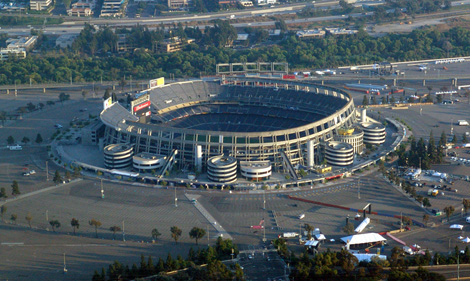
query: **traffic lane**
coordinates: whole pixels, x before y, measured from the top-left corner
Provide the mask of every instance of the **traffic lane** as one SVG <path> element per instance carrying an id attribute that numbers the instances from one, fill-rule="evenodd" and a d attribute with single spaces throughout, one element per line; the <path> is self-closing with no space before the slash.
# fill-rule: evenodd
<path id="1" fill-rule="evenodd" d="M 253 252 L 255 253 L 246 253 L 240 254 L 241 261 L 240 259 L 239 263 L 243 269 L 245 277 L 249 280 L 263 280 L 276 279 L 284 276 L 285 264 L 279 257 L 276 253 Z"/>

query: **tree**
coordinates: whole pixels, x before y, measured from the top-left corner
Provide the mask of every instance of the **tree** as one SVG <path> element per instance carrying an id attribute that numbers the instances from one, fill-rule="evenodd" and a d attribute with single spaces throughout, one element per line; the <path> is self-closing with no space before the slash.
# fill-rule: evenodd
<path id="1" fill-rule="evenodd" d="M 86 99 L 87 94 L 88 96 L 88 91 L 84 90 L 82 90 L 82 95 L 83 99 Z"/>
<path id="2" fill-rule="evenodd" d="M 423 206 L 426 207 L 431 207 L 431 204 L 428 198 L 426 196 L 423 200 Z"/>
<path id="3" fill-rule="evenodd" d="M 55 232 L 55 229 L 60 227 L 61 225 L 59 221 L 57 220 L 50 220 L 49 222 L 52 228 L 53 232 Z"/>
<path id="4" fill-rule="evenodd" d="M 6 198 L 8 197 L 6 193 L 6 189 L 2 187 L 1 189 L 0 187 L 0 198 Z"/>
<path id="5" fill-rule="evenodd" d="M 7 210 L 7 206 L 3 205 L 0 207 L 0 212 L 3 223 L 4 221 L 4 216 Z"/>
<path id="6" fill-rule="evenodd" d="M 470 200 L 468 199 L 464 199 L 463 198 L 462 203 L 465 213 L 467 213 L 467 212 L 470 207 Z"/>
<path id="7" fill-rule="evenodd" d="M 67 170 L 66 169 L 65 175 L 66 176 L 64 176 L 66 180 L 67 180 L 71 179 L 71 175 L 69 171 Z"/>
<path id="8" fill-rule="evenodd" d="M 462 137 L 462 143 L 464 144 L 468 143 L 467 136 L 466 138 L 466 133 L 464 133 Z"/>
<path id="9" fill-rule="evenodd" d="M 22 143 L 26 144 L 31 141 L 30 140 L 29 138 L 25 136 L 24 138 L 23 136 Z"/>
<path id="10" fill-rule="evenodd" d="M 71 223 L 71 227 L 72 225 L 74 236 L 76 233 L 76 229 L 79 229 L 80 223 L 79 225 L 79 220 L 74 218 L 72 218 Z"/>
<path id="11" fill-rule="evenodd" d="M 171 237 L 175 240 L 175 244 L 177 244 L 178 239 L 180 238 L 182 234 L 182 230 L 176 226 L 174 226 L 170 228 L 171 233 Z"/>
<path id="12" fill-rule="evenodd" d="M 15 196 L 21 194 L 20 190 L 19 192 L 19 187 L 17 182 L 18 181 L 14 180 L 11 186 L 12 188 L 12 195 Z"/>
<path id="13" fill-rule="evenodd" d="M 365 106 L 369 105 L 369 101 L 366 94 L 365 96 L 364 94 L 363 98 L 362 105 Z"/>
<path id="14" fill-rule="evenodd" d="M 154 241 L 156 241 L 161 234 L 157 229 L 158 228 L 154 228 L 153 230 L 152 228 L 151 235 Z"/>
<path id="15" fill-rule="evenodd" d="M 454 144 L 458 143 L 457 142 L 457 138 L 455 134 L 454 134 L 451 142 Z"/>
<path id="16" fill-rule="evenodd" d="M 97 232 L 97 228 L 101 226 L 103 224 L 99 221 L 94 219 L 92 219 L 89 221 L 89 225 L 94 227 L 95 229 L 95 235 L 97 239 L 98 237 Z"/>
<path id="17" fill-rule="evenodd" d="M 424 214 L 423 217 L 423 223 L 426 224 L 427 224 L 427 223 L 429 220 L 429 215 L 428 214 Z"/>
<path id="18" fill-rule="evenodd" d="M 194 227 L 190 230 L 189 234 L 190 238 L 195 239 L 196 243 L 197 246 L 198 244 L 198 240 L 204 237 L 206 233 L 206 231 L 204 229 L 196 227 Z"/>
<path id="19" fill-rule="evenodd" d="M 120 227 L 115 225 L 116 226 L 111 226 L 110 229 L 111 232 L 112 230 L 113 234 L 113 240 L 115 240 L 115 236 L 116 232 L 122 231 L 121 230 L 121 228 Z"/>
<path id="20" fill-rule="evenodd" d="M 11 218 L 12 223 L 15 224 L 16 224 L 17 216 L 17 214 L 12 214 L 10 220 Z"/>
<path id="21" fill-rule="evenodd" d="M 56 170 L 55 173 L 53 180 L 54 183 L 57 184 L 62 183 L 63 181 L 58 170 Z"/>
<path id="22" fill-rule="evenodd" d="M 59 100 L 63 105 L 63 102 L 68 100 L 70 99 L 70 95 L 64 93 L 60 93 L 59 96 Z"/>
<path id="23" fill-rule="evenodd" d="M 105 100 L 107 100 L 111 95 L 111 89 L 109 88 L 108 87 L 105 91 L 103 98 Z"/>
<path id="24" fill-rule="evenodd" d="M 342 230 L 347 234 L 353 234 L 354 232 L 354 225 L 352 223 L 348 222 L 343 228 Z"/>
<path id="25" fill-rule="evenodd" d="M 8 145 L 10 145 L 14 144 L 15 140 L 13 137 L 14 136 L 9 135 L 11 136 L 8 136 L 7 141 Z"/>
<path id="26" fill-rule="evenodd" d="M 38 133 L 36 137 L 35 143 L 36 142 L 37 144 L 41 144 L 43 141 L 43 139 L 40 133 Z"/>
<path id="27" fill-rule="evenodd" d="M 121 88 L 121 92 L 127 84 L 127 80 L 126 82 L 125 77 L 121 77 L 121 80 L 119 81 L 119 85 Z"/>
<path id="28" fill-rule="evenodd" d="M 314 227 L 313 226 L 309 224 L 305 224 L 305 229 L 307 232 L 307 238 L 309 241 L 312 237 L 312 232 L 314 229 Z"/>
<path id="29" fill-rule="evenodd" d="M 29 212 L 28 213 L 25 218 L 28 223 L 29 227 L 32 228 L 31 226 L 32 216 Z"/>
<path id="30" fill-rule="evenodd" d="M 446 214 L 447 219 L 448 221 L 451 215 L 452 217 L 453 212 L 454 214 L 455 208 L 452 206 L 448 206 L 443 209 Z"/>

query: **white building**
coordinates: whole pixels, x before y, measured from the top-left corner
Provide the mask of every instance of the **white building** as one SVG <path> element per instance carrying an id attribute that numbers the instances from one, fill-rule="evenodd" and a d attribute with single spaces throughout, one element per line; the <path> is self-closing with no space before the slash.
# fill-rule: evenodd
<path id="1" fill-rule="evenodd" d="M 23 48 L 4 48 L 0 49 L 0 61 L 4 61 L 9 59 L 10 58 L 14 57 L 19 59 L 23 59 L 26 58 L 26 50 Z"/>
<path id="2" fill-rule="evenodd" d="M 41 11 L 43 10 L 47 10 L 52 3 L 52 0 L 30 0 L 30 9 L 33 10 Z"/>

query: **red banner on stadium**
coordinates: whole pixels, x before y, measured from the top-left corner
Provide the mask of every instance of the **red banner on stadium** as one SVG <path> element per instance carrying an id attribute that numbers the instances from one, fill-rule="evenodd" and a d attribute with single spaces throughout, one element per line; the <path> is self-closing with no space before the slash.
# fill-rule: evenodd
<path id="1" fill-rule="evenodd" d="M 150 101 L 146 101 L 148 102 L 145 102 L 141 104 L 134 107 L 134 113 L 146 107 L 150 106 L 151 102 Z"/>

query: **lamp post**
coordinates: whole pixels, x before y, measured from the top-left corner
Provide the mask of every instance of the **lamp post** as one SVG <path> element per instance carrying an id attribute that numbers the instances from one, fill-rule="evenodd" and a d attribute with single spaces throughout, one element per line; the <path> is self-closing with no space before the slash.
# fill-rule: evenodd
<path id="1" fill-rule="evenodd" d="M 177 202 L 178 198 L 177 200 L 176 191 L 176 184 L 174 187 L 174 196 L 175 200 L 174 198 L 175 202 L 175 207 L 178 207 Z"/>

